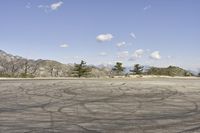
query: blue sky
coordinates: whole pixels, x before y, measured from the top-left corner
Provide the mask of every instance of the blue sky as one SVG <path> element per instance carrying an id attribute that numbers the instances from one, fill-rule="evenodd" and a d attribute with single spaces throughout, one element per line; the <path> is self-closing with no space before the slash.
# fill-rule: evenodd
<path id="1" fill-rule="evenodd" d="M 122 61 L 127 66 L 137 63 L 145 65 L 165 66 L 172 65 L 177 65 L 189 69 L 200 69 L 200 0 L 2 0 L 0 6 L 0 49 L 12 54 L 34 59 L 51 59 L 66 63 L 71 63 L 78 62 L 82 59 L 86 60 L 89 64 L 111 64 L 117 61 Z"/>

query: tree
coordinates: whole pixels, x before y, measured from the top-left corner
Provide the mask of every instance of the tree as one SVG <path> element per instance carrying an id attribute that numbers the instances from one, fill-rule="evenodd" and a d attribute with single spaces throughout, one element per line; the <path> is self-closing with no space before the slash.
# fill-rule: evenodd
<path id="1" fill-rule="evenodd" d="M 22 70 L 22 74 L 21 72 L 20 77 L 26 78 L 29 77 L 31 78 L 34 77 L 35 74 L 39 67 L 38 63 L 35 63 L 34 60 L 29 60 L 25 59 L 23 60 L 22 61 L 21 66 Z"/>
<path id="2" fill-rule="evenodd" d="M 200 71 L 198 74 L 198 77 L 200 77 Z"/>
<path id="3" fill-rule="evenodd" d="M 144 66 L 142 66 L 139 64 L 135 64 L 134 67 L 134 69 L 129 71 L 132 72 L 134 74 L 140 74 L 138 75 L 142 74 Z"/>
<path id="4" fill-rule="evenodd" d="M 118 75 L 121 75 L 123 72 L 125 68 L 124 68 L 122 63 L 118 62 L 116 62 L 116 64 L 112 70 Z"/>
<path id="5" fill-rule="evenodd" d="M 47 69 L 50 74 L 51 77 L 55 76 L 54 75 L 53 76 L 55 68 L 55 64 L 51 63 L 49 64 Z"/>
<path id="6" fill-rule="evenodd" d="M 80 64 L 75 64 L 74 67 L 72 74 L 75 76 L 79 77 L 79 78 L 83 76 L 87 76 L 91 70 L 86 64 L 86 62 L 82 60 Z"/>
<path id="7" fill-rule="evenodd" d="M 8 67 L 9 65 L 9 72 L 12 77 L 18 76 L 18 73 L 20 70 L 21 65 L 19 64 L 21 63 L 19 59 L 11 59 L 11 62 L 10 60 Z"/>
<path id="8" fill-rule="evenodd" d="M 26 60 L 26 59 L 22 61 L 22 66 L 23 72 L 21 73 L 21 77 L 25 78 L 28 77 L 28 71 L 30 68 L 30 66 L 28 60 Z"/>

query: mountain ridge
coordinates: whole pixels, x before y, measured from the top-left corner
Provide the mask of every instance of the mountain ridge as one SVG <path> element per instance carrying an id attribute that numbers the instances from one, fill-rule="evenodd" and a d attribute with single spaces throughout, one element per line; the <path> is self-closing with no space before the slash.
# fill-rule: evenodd
<path id="1" fill-rule="evenodd" d="M 50 60 L 36 59 L 38 60 L 31 59 L 27 59 L 19 56 L 15 56 L 11 54 L 9 54 L 2 50 L 0 50 L 0 76 L 11 77 L 68 77 L 72 76 L 72 73 L 74 64 L 64 64 L 54 60 Z M 95 77 L 107 76 L 110 70 L 111 69 L 104 68 L 106 67 L 99 68 L 95 66 L 91 65 L 91 72 L 90 76 Z"/>
<path id="2" fill-rule="evenodd" d="M 20 56 L 15 56 L 11 54 L 9 54 L 2 50 L 0 50 L 0 77 L 4 76 L 7 77 L 68 77 L 72 76 L 72 73 L 74 68 L 74 64 L 64 64 L 54 60 L 48 60 L 38 59 L 37 60 L 31 59 L 27 59 Z M 179 76 L 183 76 L 192 75 L 192 73 L 183 69 L 179 67 L 174 66 L 170 66 L 166 68 L 162 68 L 156 67 L 144 66 L 145 70 L 144 74 L 149 74 L 149 75 L 153 74 L 160 75 Z M 91 68 L 90 77 L 100 77 L 111 76 L 111 72 L 114 65 L 96 65 L 98 66 L 93 65 L 89 65 L 87 66 Z M 133 68 L 129 66 L 128 68 L 127 66 L 124 72 L 127 73 Z"/>

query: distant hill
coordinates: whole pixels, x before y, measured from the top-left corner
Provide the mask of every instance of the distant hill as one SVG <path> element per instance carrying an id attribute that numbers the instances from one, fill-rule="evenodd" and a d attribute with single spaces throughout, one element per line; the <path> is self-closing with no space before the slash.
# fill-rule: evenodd
<path id="1" fill-rule="evenodd" d="M 190 76 L 194 75 L 190 72 L 179 67 L 174 66 L 170 66 L 166 68 L 151 67 L 148 69 L 147 68 L 146 74 L 151 75 L 159 75 L 174 76 Z"/>

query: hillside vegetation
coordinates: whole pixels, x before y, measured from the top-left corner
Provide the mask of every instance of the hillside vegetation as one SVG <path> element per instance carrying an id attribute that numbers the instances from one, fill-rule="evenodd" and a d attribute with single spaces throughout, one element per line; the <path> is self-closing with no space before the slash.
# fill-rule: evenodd
<path id="1" fill-rule="evenodd" d="M 152 67 L 151 68 L 147 70 L 146 74 L 149 75 L 159 75 L 174 76 L 190 76 L 194 75 L 190 72 L 183 69 L 179 67 L 174 66 L 170 66 L 166 68 L 162 68 Z"/>

